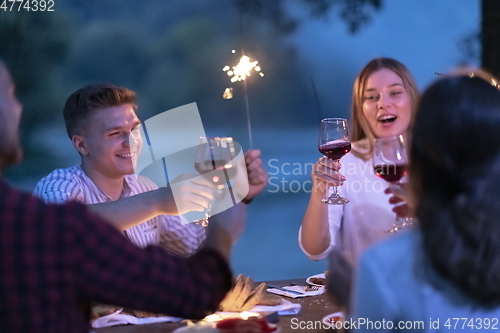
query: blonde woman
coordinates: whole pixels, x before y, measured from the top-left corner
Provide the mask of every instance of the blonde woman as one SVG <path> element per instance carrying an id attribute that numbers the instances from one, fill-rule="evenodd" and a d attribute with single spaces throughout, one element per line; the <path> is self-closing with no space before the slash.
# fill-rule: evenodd
<path id="1" fill-rule="evenodd" d="M 419 95 L 415 81 L 408 69 L 402 63 L 390 58 L 378 58 L 369 62 L 362 70 L 354 82 L 351 115 L 351 131 L 352 151 L 342 158 L 342 163 L 337 163 L 322 156 L 313 166 L 311 174 L 313 185 L 309 204 L 305 213 L 299 233 L 299 243 L 304 253 L 314 260 L 324 259 L 334 247 L 341 252 L 352 264 L 356 262 L 360 252 L 370 245 L 387 237 L 386 231 L 393 224 L 395 216 L 388 201 L 389 197 L 383 192 L 388 186 L 387 182 L 375 176 L 371 159 L 372 147 L 376 138 L 404 135 L 411 129 Z M 351 201 L 344 205 L 328 205 L 321 202 L 322 198 L 326 197 L 332 186 L 339 186 L 339 193 Z"/>
<path id="2" fill-rule="evenodd" d="M 373 323 L 383 319 L 387 325 L 377 332 L 403 331 L 404 324 L 415 323 L 409 330 L 421 332 L 454 331 L 469 332 L 486 332 L 499 328 L 500 308 L 500 225 L 497 220 L 500 212 L 500 146 L 496 143 L 500 141 L 500 92 L 497 86 L 497 80 L 484 73 L 470 71 L 460 75 L 441 79 L 430 86 L 423 94 L 419 105 L 410 147 L 409 184 L 411 203 L 419 222 L 416 229 L 401 234 L 371 248 L 361 256 L 353 296 L 353 322 L 360 318 Z M 357 332 L 371 332 L 373 327 L 358 327 Z"/>

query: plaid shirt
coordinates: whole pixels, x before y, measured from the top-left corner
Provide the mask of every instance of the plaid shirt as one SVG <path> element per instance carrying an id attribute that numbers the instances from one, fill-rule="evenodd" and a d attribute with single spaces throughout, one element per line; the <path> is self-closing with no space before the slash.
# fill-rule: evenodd
<path id="1" fill-rule="evenodd" d="M 217 252 L 203 249 L 189 258 L 182 258 L 170 255 L 160 247 L 152 246 L 142 249 L 135 246 L 113 227 L 96 216 L 88 212 L 84 205 L 74 202 L 63 205 L 44 204 L 41 200 L 11 188 L 0 179 L 0 330 L 11 333 L 76 332 L 88 333 L 90 321 L 81 310 L 80 305 L 94 301 L 187 318 L 201 318 L 214 311 L 231 285 L 231 274 L 227 264 Z"/>
<path id="2" fill-rule="evenodd" d="M 179 216 L 160 215 L 130 228 L 125 231 L 126 236 L 135 244 L 141 247 L 145 247 L 149 245 L 161 245 L 171 252 L 185 256 L 193 254 L 203 242 L 206 236 L 205 228 L 194 223 L 182 224 Z M 87 204 L 95 204 L 113 201 L 109 196 L 97 188 L 93 182 L 84 172 L 79 165 L 68 168 L 55 170 L 38 182 L 33 194 L 41 198 L 48 203 L 61 203 L 74 200 Z M 133 175 L 126 175 L 124 179 L 124 190 L 122 197 L 129 197 L 159 188 L 153 182 L 144 177 Z"/>

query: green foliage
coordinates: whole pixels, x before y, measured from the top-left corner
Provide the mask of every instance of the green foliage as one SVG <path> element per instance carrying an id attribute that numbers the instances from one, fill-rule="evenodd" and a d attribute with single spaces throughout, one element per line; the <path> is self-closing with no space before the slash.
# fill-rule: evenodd
<path id="1" fill-rule="evenodd" d="M 71 26 L 66 18 L 55 12 L 0 12 L 0 58 L 7 64 L 16 85 L 16 94 L 24 106 L 24 110 L 21 125 L 21 138 L 25 152 L 25 158 L 22 164 L 8 171 L 8 175 L 15 178 L 19 178 L 38 173 L 43 166 L 54 167 L 56 161 L 51 157 L 51 153 L 35 142 L 35 133 L 55 120 L 53 118 L 60 116 L 61 104 L 61 97 L 59 93 L 61 68 L 64 62 L 72 32 Z"/>
<path id="2" fill-rule="evenodd" d="M 302 5 L 309 11 L 309 15 L 314 18 L 319 18 L 326 17 L 330 12 L 333 7 L 338 7 L 339 16 L 347 25 L 350 32 L 355 34 L 365 24 L 369 23 L 371 18 L 370 11 L 380 9 L 382 5 L 382 0 L 302 0 L 295 2 L 298 6 Z M 284 0 L 275 0 L 271 1 L 265 0 L 234 0 L 236 6 L 241 13 L 249 15 L 255 18 L 260 18 L 271 23 L 279 32 L 287 34 L 295 31 L 300 23 L 300 19 L 291 14 L 289 8 L 291 2 Z"/>
<path id="3" fill-rule="evenodd" d="M 0 56 L 8 66 L 14 79 L 18 96 L 24 105 L 25 111 L 23 117 L 23 131 L 28 135 L 35 128 L 51 120 L 56 112 L 55 107 L 57 103 L 55 75 L 58 69 L 64 62 L 71 34 L 71 30 L 67 21 L 55 12 L 1 12 L 0 17 Z"/>
<path id="4" fill-rule="evenodd" d="M 121 21 L 114 21 L 110 22 L 96 22 L 90 24 L 79 33 L 79 37 L 73 44 L 67 67 L 66 75 L 68 79 L 78 84 L 78 88 L 84 85 L 104 81 L 133 88 L 138 86 L 142 82 L 144 74 L 150 61 L 145 51 L 147 45 L 139 31 L 133 27 L 128 26 Z"/>

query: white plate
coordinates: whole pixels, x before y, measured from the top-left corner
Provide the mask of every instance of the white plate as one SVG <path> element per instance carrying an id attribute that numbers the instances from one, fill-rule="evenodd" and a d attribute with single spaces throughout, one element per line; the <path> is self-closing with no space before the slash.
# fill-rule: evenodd
<path id="1" fill-rule="evenodd" d="M 330 320 L 330 318 L 335 317 L 340 317 L 342 321 L 345 319 L 343 312 L 337 312 L 329 314 L 322 318 L 322 322 L 326 324 L 331 326 L 333 324 Z"/>
<path id="2" fill-rule="evenodd" d="M 318 284 L 311 282 L 310 278 L 326 278 L 324 273 L 320 273 L 322 274 L 318 274 L 308 277 L 306 280 L 306 282 L 311 285 L 321 286 L 325 286 L 324 285 Z"/>

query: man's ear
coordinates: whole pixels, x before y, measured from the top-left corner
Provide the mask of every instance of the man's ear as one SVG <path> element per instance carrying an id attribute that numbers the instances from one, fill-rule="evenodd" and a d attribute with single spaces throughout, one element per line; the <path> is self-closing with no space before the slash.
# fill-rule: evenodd
<path id="1" fill-rule="evenodd" d="M 80 155 L 87 155 L 88 153 L 84 137 L 80 135 L 73 135 L 72 140 L 73 145 Z"/>

